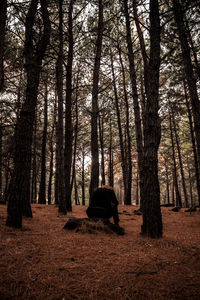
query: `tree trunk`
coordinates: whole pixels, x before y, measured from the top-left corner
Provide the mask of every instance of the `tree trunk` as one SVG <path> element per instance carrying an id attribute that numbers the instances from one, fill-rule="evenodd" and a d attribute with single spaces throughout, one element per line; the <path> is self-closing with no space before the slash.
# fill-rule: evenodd
<path id="1" fill-rule="evenodd" d="M 122 72 L 123 86 L 124 98 L 126 110 L 126 125 L 127 145 L 127 170 L 127 193 L 125 198 L 126 200 L 126 204 L 131 205 L 132 201 L 131 202 L 132 194 L 132 163 L 131 142 L 130 129 L 129 110 L 129 105 L 127 92 L 126 87 L 126 79 L 124 66 L 122 58 L 121 53 L 120 45 L 118 43 L 118 48 L 120 63 Z"/>
<path id="2" fill-rule="evenodd" d="M 105 169 L 104 158 L 105 160 L 104 155 L 104 120 L 103 115 L 101 118 L 99 115 L 99 135 L 101 151 L 101 185 L 105 185 Z"/>
<path id="3" fill-rule="evenodd" d="M 182 51 L 182 55 L 185 73 L 187 81 L 192 107 L 192 111 L 194 119 L 194 129 L 196 138 L 197 146 L 198 162 L 200 168 L 200 102 L 198 97 L 196 80 L 194 72 L 190 53 L 190 49 L 187 37 L 187 31 L 185 27 L 186 27 L 184 21 L 184 12 L 181 4 L 179 0 L 173 0 L 173 5 L 174 15 L 178 31 L 179 38 L 181 46 Z"/>
<path id="4" fill-rule="evenodd" d="M 174 181 L 174 185 L 176 197 L 176 201 L 178 204 L 178 206 L 182 207 L 182 203 L 181 196 L 179 190 L 178 182 L 177 171 L 176 163 L 175 150 L 174 140 L 172 124 L 172 118 L 170 113 L 169 115 L 170 127 L 170 131 L 172 146 L 172 152 L 173 160 L 174 170 L 173 175 Z"/>
<path id="5" fill-rule="evenodd" d="M 166 189 L 167 199 L 167 203 L 170 204 L 170 200 L 169 185 L 169 171 L 168 162 L 165 157 L 165 161 L 164 164 L 165 162 L 166 177 Z"/>
<path id="6" fill-rule="evenodd" d="M 26 64 L 25 64 L 27 76 L 26 97 L 16 124 L 14 139 L 15 144 L 14 159 L 14 168 L 9 188 L 7 218 L 6 225 L 18 228 L 22 228 L 22 213 L 25 202 L 27 205 L 27 211 L 31 217 L 30 196 L 30 181 L 31 159 L 32 138 L 36 107 L 40 73 L 42 65 L 42 60 L 44 56 L 46 48 L 48 44 L 50 36 L 50 24 L 46 0 L 40 0 L 42 16 L 44 27 L 43 33 L 37 46 L 37 49 L 34 49 L 34 44 L 33 44 L 35 16 L 37 11 L 38 0 L 32 0 L 26 18 L 25 47 L 24 51 L 25 55 Z"/>
<path id="7" fill-rule="evenodd" d="M 50 140 L 50 155 L 49 170 L 49 174 L 48 191 L 48 205 L 51 205 L 52 201 L 52 186 L 53 172 L 54 154 L 54 135 L 56 120 L 56 101 L 55 99 L 54 112 L 54 119 L 52 129 Z"/>
<path id="8" fill-rule="evenodd" d="M 191 136 L 192 145 L 194 160 L 195 170 L 196 180 L 196 184 L 198 199 L 199 205 L 200 207 L 200 176 L 199 172 L 198 157 L 197 153 L 195 137 L 194 132 L 192 118 L 191 112 L 190 105 L 188 98 L 186 84 L 184 80 L 184 88 L 186 104 L 188 113 L 188 117 L 190 126 L 190 130 Z"/>
<path id="9" fill-rule="evenodd" d="M 6 23 L 7 13 L 7 0 L 1 0 L 0 7 L 0 92 L 2 91 L 4 82 L 4 63 L 3 65 L 4 58 L 4 54 L 5 32 Z"/>
<path id="10" fill-rule="evenodd" d="M 109 131 L 110 136 L 109 147 L 109 170 L 108 172 L 109 176 L 108 174 L 109 180 L 109 184 L 112 188 L 114 185 L 114 179 L 113 164 L 113 151 L 112 146 L 113 148 L 112 143 L 112 125 L 111 116 L 110 118 Z"/>
<path id="11" fill-rule="evenodd" d="M 36 111 L 36 115 L 34 124 L 33 141 L 33 148 L 32 153 L 33 151 L 32 164 L 32 175 L 31 192 L 31 203 L 36 203 L 37 197 L 37 167 L 36 150 L 36 141 L 37 135 L 36 137 L 37 127 L 37 109 Z"/>
<path id="12" fill-rule="evenodd" d="M 190 207 L 193 207 L 194 205 L 194 203 L 193 190 L 192 183 L 191 172 L 189 163 L 187 162 L 188 173 L 189 177 L 189 183 L 190 197 Z"/>
<path id="13" fill-rule="evenodd" d="M 2 174 L 3 170 L 2 161 L 2 138 L 3 134 L 2 130 L 3 132 L 1 121 L 0 119 L 0 203 L 4 202 L 3 201 L 3 197 L 2 182 Z"/>
<path id="14" fill-rule="evenodd" d="M 91 161 L 92 159 L 91 166 L 90 191 L 90 199 L 95 188 L 98 187 L 99 183 L 99 158 L 98 135 L 98 97 L 99 87 L 98 89 L 99 77 L 100 63 L 101 59 L 102 45 L 103 32 L 104 28 L 103 21 L 103 5 L 102 0 L 97 1 L 99 5 L 98 18 L 98 33 L 96 43 L 96 49 L 94 67 L 93 74 L 93 78 L 92 101 L 92 105 L 91 128 Z"/>
<path id="15" fill-rule="evenodd" d="M 120 112 L 119 101 L 116 83 L 114 68 L 113 61 L 112 52 L 111 54 L 111 65 L 113 81 L 113 86 L 115 99 L 115 103 L 117 118 L 118 129 L 119 135 L 120 148 L 121 160 L 122 173 L 123 177 L 124 193 L 124 204 L 129 204 L 130 199 L 127 199 L 127 167 L 125 157 L 125 148 L 123 138 L 123 134 L 122 129 Z"/>
<path id="16" fill-rule="evenodd" d="M 161 127 L 158 113 L 159 105 L 159 79 L 160 57 L 160 28 L 159 5 L 157 0 L 150 0 L 150 58 L 148 68 L 148 82 L 146 94 L 147 99 L 145 111 L 144 134 L 144 175 L 144 184 L 142 194 L 143 223 L 142 228 L 142 234 L 146 235 L 153 238 L 158 238 L 162 237 L 162 218 L 160 206 L 160 191 L 158 175 L 158 152 L 161 134 Z"/>
<path id="17" fill-rule="evenodd" d="M 50 168 L 49 175 L 48 190 L 48 205 L 51 205 L 52 201 L 52 187 L 53 171 L 53 163 L 54 155 L 53 144 L 51 141 L 50 150 L 51 155 L 50 157 L 49 170 Z"/>
<path id="18" fill-rule="evenodd" d="M 74 0 L 71 0 L 69 4 L 68 25 L 68 57 L 67 61 L 66 80 L 66 91 L 65 114 L 65 138 L 64 161 L 64 165 L 65 187 L 65 198 L 67 211 L 72 211 L 71 190 L 71 176 L 72 154 L 72 130 L 73 132 L 72 125 L 72 75 L 73 53 L 73 47 L 74 43 L 73 38 L 73 4 Z"/>
<path id="19" fill-rule="evenodd" d="M 136 75 L 134 61 L 135 60 L 133 50 L 132 43 L 131 30 L 129 13 L 128 8 L 127 0 L 123 0 L 124 6 L 124 11 L 126 22 L 126 38 L 128 50 L 129 68 L 130 71 L 131 89 L 133 101 L 135 120 L 136 142 L 137 151 L 138 157 L 139 177 L 140 193 L 140 203 L 142 207 L 142 202 L 143 196 L 142 198 L 143 186 L 143 140 L 141 122 L 140 110 L 138 98 Z"/>
<path id="20" fill-rule="evenodd" d="M 38 203 L 41 204 L 46 204 L 46 150 L 47 136 L 47 132 L 48 114 L 48 108 L 47 104 L 48 100 L 48 92 L 47 83 L 45 83 L 45 87 L 44 106 L 44 123 L 42 139 L 42 145 L 41 164 L 41 175 L 39 192 L 39 196 Z"/>
<path id="21" fill-rule="evenodd" d="M 75 189 L 76 188 L 75 184 L 76 178 L 76 164 L 77 146 L 78 133 L 79 125 L 79 119 L 78 102 L 78 89 L 79 75 L 77 75 L 76 85 L 76 89 L 75 104 L 75 118 L 74 135 L 74 146 L 73 155 L 72 170 L 71 187 L 71 191 L 72 193 L 73 185 Z"/>
<path id="22" fill-rule="evenodd" d="M 182 182 L 183 191 L 185 200 L 185 204 L 186 208 L 190 207 L 188 205 L 188 197 L 187 193 L 185 180 L 185 176 L 183 168 L 183 164 L 182 159 L 180 146 L 179 139 L 177 131 L 177 128 L 174 115 L 173 108 L 172 111 L 172 119 L 174 130 L 175 138 L 177 147 L 179 162 L 180 169 Z"/>
<path id="23" fill-rule="evenodd" d="M 81 184 L 82 192 L 82 205 L 85 205 L 85 154 L 83 149 L 82 154 L 82 174 L 81 178 L 82 178 Z"/>
<path id="24" fill-rule="evenodd" d="M 57 133 L 57 142 L 56 149 L 57 147 L 56 164 L 56 171 L 57 177 L 56 175 L 57 185 L 57 195 L 58 209 L 59 213 L 61 213 L 66 214 L 67 210 L 66 211 L 66 206 L 64 184 L 64 148 L 63 141 L 64 143 L 63 128 L 63 0 L 59 0 L 59 52 L 56 69 L 56 84 L 58 100 L 58 117 L 56 135 Z"/>

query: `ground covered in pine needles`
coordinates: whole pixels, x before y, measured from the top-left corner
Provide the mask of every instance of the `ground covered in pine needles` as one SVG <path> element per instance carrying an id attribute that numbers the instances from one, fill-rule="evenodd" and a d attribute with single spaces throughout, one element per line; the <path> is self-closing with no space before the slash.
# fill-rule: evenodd
<path id="1" fill-rule="evenodd" d="M 132 214 L 136 207 L 130 207 L 120 206 L 120 225 L 125 229 L 125 235 L 121 236 L 113 232 L 105 231 L 101 228 L 93 228 L 89 230 L 84 226 L 78 230 L 68 230 L 62 229 L 69 218 L 65 216 L 59 216 L 55 206 L 47 206 L 34 204 L 32 208 L 33 212 L 33 219 L 24 219 L 22 230 L 5 227 L 6 215 L 6 206 L 0 204 L 0 299 L 49 300 L 93 299 L 97 300 L 110 299 L 114 300 L 143 299 L 200 299 L 200 212 L 185 213 L 183 209 L 179 212 L 173 212 L 168 208 L 162 208 L 164 231 L 163 239 L 154 239 L 146 238 L 140 235 L 140 227 L 142 223 L 142 216 Z M 86 217 L 84 206 L 73 206 L 73 212 L 67 215 L 82 218 Z"/>

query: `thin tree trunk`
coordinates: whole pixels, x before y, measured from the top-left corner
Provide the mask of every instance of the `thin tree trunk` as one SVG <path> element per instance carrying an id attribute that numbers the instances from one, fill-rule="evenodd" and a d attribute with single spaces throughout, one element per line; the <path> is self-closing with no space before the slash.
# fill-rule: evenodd
<path id="1" fill-rule="evenodd" d="M 75 189 L 75 182 L 74 182 L 76 179 L 76 163 L 77 145 L 78 134 L 79 124 L 79 119 L 78 102 L 78 89 L 79 75 L 77 75 L 76 88 L 75 106 L 75 118 L 74 135 L 74 146 L 73 155 L 72 170 L 71 187 L 71 191 L 72 193 L 73 186 L 73 184 Z"/>
<path id="2" fill-rule="evenodd" d="M 176 176 L 173 168 L 173 178 L 171 186 L 171 193 L 172 203 L 175 207 L 175 197 L 174 193 L 175 187 L 175 176 Z"/>
<path id="3" fill-rule="evenodd" d="M 68 52 L 66 76 L 66 91 L 65 114 L 65 139 L 64 160 L 64 164 L 65 186 L 65 198 L 67 211 L 72 211 L 71 190 L 71 176 L 72 154 L 72 130 L 73 132 L 72 123 L 72 75 L 73 53 L 73 48 L 74 44 L 73 37 L 73 6 L 74 0 L 69 1 L 68 25 Z"/>
<path id="4" fill-rule="evenodd" d="M 99 81 L 99 74 L 101 58 L 102 46 L 103 32 L 104 28 L 103 21 L 103 5 L 102 0 L 99 0 L 98 3 L 99 7 L 98 14 L 98 33 L 96 43 L 96 49 L 94 66 L 93 75 L 93 79 L 92 100 L 92 104 L 91 127 L 91 161 L 92 159 L 91 166 L 90 191 L 90 199 L 95 188 L 98 187 L 99 183 L 99 158 L 98 135 L 98 97 L 99 89 L 98 85 Z"/>
<path id="5" fill-rule="evenodd" d="M 54 110 L 54 119 L 51 133 L 50 142 L 50 154 L 49 171 L 50 169 L 49 174 L 48 191 L 48 205 L 51 205 L 52 201 L 52 187 L 53 173 L 53 169 L 54 153 L 54 140 L 53 142 L 55 128 L 56 120 L 56 105 L 55 103 Z M 56 100 L 55 101 L 56 103 Z"/>
<path id="6" fill-rule="evenodd" d="M 188 113 L 188 117 L 190 126 L 190 130 L 191 136 L 192 145 L 194 160 L 195 170 L 196 180 L 196 184 L 198 199 L 199 205 L 200 207 L 200 176 L 199 172 L 198 157 L 197 153 L 195 137 L 194 132 L 192 118 L 190 107 L 190 104 L 188 98 L 186 84 L 184 80 L 184 88 L 186 104 Z"/>
<path id="7" fill-rule="evenodd" d="M 7 11 L 7 0 L 1 0 L 0 5 L 0 92 L 2 91 L 4 83 L 4 63 L 3 65 L 4 59 L 4 52 L 5 46 L 4 48 L 5 40 L 5 29 L 6 25 Z"/>
<path id="8" fill-rule="evenodd" d="M 3 171 L 2 160 L 2 141 L 3 131 L 1 123 L 1 119 L 0 122 L 0 203 L 4 202 L 3 201 L 3 195 L 2 184 L 2 180 L 3 176 L 2 175 Z"/>
<path id="9" fill-rule="evenodd" d="M 112 147 L 113 149 L 112 140 L 112 123 L 111 118 L 110 116 L 109 132 L 110 136 L 109 147 L 109 172 L 108 170 L 109 176 L 108 174 L 109 178 L 109 185 L 113 187 L 114 185 L 114 179 L 113 164 L 113 151 Z"/>
<path id="10" fill-rule="evenodd" d="M 142 198 L 143 186 L 143 139 L 141 123 L 140 109 L 139 105 L 138 96 L 137 85 L 135 68 L 134 59 L 135 61 L 133 50 L 131 33 L 130 20 L 128 8 L 127 0 L 123 0 L 124 7 L 124 11 L 126 22 L 126 38 L 128 50 L 129 68 L 130 71 L 131 89 L 133 101 L 135 120 L 136 142 L 137 151 L 138 157 L 139 175 L 140 193 L 140 204 L 142 208 L 142 202 L 143 196 Z"/>
<path id="11" fill-rule="evenodd" d="M 194 205 L 193 189 L 192 184 L 191 172 L 190 167 L 188 161 L 187 164 L 189 178 L 189 183 L 190 197 L 190 207 L 193 207 Z"/>
<path id="12" fill-rule="evenodd" d="M 49 167 L 50 170 L 49 175 L 48 190 L 48 205 L 51 205 L 52 201 L 52 187 L 53 171 L 53 163 L 54 155 L 53 144 L 51 141 L 50 150 L 50 154 L 51 152 Z"/>
<path id="13" fill-rule="evenodd" d="M 101 181 L 101 185 L 105 185 L 105 169 L 104 158 L 105 160 L 104 155 L 104 120 L 103 115 L 101 118 L 99 115 L 99 135 L 101 151 L 101 178 L 102 176 Z"/>
<path id="14" fill-rule="evenodd" d="M 82 204 L 84 207 L 85 203 L 85 158 L 84 149 L 82 152 L 82 174 L 81 179 L 82 179 L 81 183 L 82 193 Z"/>
<path id="15" fill-rule="evenodd" d="M 136 205 L 139 205 L 139 171 L 138 168 L 139 169 L 137 164 L 137 170 L 136 183 Z"/>
<path id="16" fill-rule="evenodd" d="M 169 115 L 170 127 L 170 131 L 172 146 L 172 152 L 173 160 L 174 170 L 173 175 L 174 181 L 174 185 L 176 197 L 176 201 L 178 204 L 178 206 L 182 207 L 182 203 L 181 196 L 179 190 L 177 174 L 177 168 L 176 164 L 175 149 L 174 140 L 172 124 L 172 118 L 170 113 Z"/>
<path id="17" fill-rule="evenodd" d="M 76 174 L 75 172 L 74 183 L 74 189 L 75 201 L 75 205 L 80 205 L 79 197 L 78 192 L 77 182 L 76 178 Z"/>
<path id="18" fill-rule="evenodd" d="M 165 162 L 166 177 L 166 189 L 167 199 L 167 203 L 170 204 L 170 199 L 169 184 L 169 171 L 168 162 L 165 157 L 165 161 L 164 164 Z"/>
<path id="19" fill-rule="evenodd" d="M 32 216 L 30 201 L 30 182 L 31 160 L 32 139 L 36 108 L 40 73 L 42 65 L 42 61 L 45 53 L 46 48 L 49 42 L 50 34 L 50 24 L 46 0 L 40 0 L 42 16 L 44 27 L 37 49 L 34 49 L 33 38 L 33 30 L 38 3 L 38 0 L 32 0 L 30 4 L 28 13 L 26 17 L 25 47 L 24 51 L 25 55 L 26 64 L 25 64 L 27 76 L 26 97 L 16 124 L 14 139 L 15 144 L 14 161 L 14 168 L 11 181 L 10 183 L 8 199 L 7 218 L 6 225 L 11 227 L 22 228 L 22 214 L 25 203 L 26 205 L 26 211 L 29 212 L 29 216 Z"/>
<path id="20" fill-rule="evenodd" d="M 47 136 L 47 132 L 48 114 L 48 104 L 47 106 L 48 100 L 48 90 L 47 83 L 45 83 L 45 87 L 44 106 L 44 123 L 42 139 L 42 146 L 41 165 L 41 175 L 39 192 L 39 196 L 38 203 L 41 204 L 46 204 L 46 152 Z"/>
<path id="21" fill-rule="evenodd" d="M 131 142 L 130 129 L 129 110 L 129 105 L 127 92 L 126 87 L 126 79 L 124 66 L 122 58 L 121 53 L 120 45 L 118 43 L 118 48 L 120 63 L 122 72 L 123 86 L 124 98 L 126 110 L 126 125 L 127 145 L 127 185 L 126 204 L 127 204 L 131 205 L 132 201 L 131 202 L 132 194 L 132 161 Z"/>
<path id="22" fill-rule="evenodd" d="M 36 110 L 36 115 L 34 125 L 33 142 L 33 149 L 32 166 L 32 176 L 31 193 L 31 203 L 36 203 L 37 197 L 37 167 L 36 150 L 36 141 L 37 135 L 36 137 L 37 129 L 37 112 Z"/>
<path id="23" fill-rule="evenodd" d="M 56 146 L 57 150 L 56 161 L 56 182 L 57 186 L 56 191 L 57 195 L 56 196 L 56 201 L 58 204 L 58 209 L 59 213 L 67 214 L 65 197 L 64 172 L 64 148 L 63 141 L 64 143 L 63 126 L 63 0 L 59 0 L 59 52 L 56 69 L 56 84 L 58 100 L 58 115 L 56 135 L 57 135 L 57 142 Z"/>
<path id="24" fill-rule="evenodd" d="M 118 129 L 119 135 L 120 148 L 121 160 L 122 173 L 123 177 L 124 193 L 124 203 L 126 204 L 130 204 L 128 200 L 130 200 L 131 199 L 127 199 L 127 167 L 125 157 L 125 148 L 123 138 L 123 134 L 122 129 L 120 112 L 119 101 L 116 83 L 114 68 L 113 61 L 113 57 L 111 52 L 111 65 L 113 81 L 113 86 L 115 99 L 115 103 L 117 118 Z"/>
<path id="25" fill-rule="evenodd" d="M 184 18 L 184 12 L 181 4 L 179 0 L 173 0 L 173 8 L 175 20 L 177 26 L 180 43 L 181 45 L 184 68 L 188 86 L 192 107 L 192 111 L 194 120 L 194 129 L 196 138 L 197 146 L 198 162 L 200 168 L 200 103 L 197 91 L 197 85 L 192 63 L 190 52 L 190 48 L 187 37 L 187 31 L 185 27 Z"/>
<path id="26" fill-rule="evenodd" d="M 174 115 L 173 108 L 172 111 L 172 119 L 174 130 L 175 138 L 177 147 L 179 162 L 181 175 L 183 191 L 185 200 L 185 204 L 188 209 L 188 197 L 187 193 L 185 180 L 185 176 L 183 168 L 183 164 L 182 159 L 180 146 L 179 139 L 177 131 L 177 128 Z"/>

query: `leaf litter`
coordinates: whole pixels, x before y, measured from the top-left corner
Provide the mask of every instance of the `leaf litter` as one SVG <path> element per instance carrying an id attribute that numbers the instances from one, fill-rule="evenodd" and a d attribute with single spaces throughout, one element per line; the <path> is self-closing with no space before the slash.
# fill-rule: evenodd
<path id="1" fill-rule="evenodd" d="M 49 300 L 69 300 L 73 299 L 88 300 L 94 300 L 110 299 L 114 300 L 145 299 L 199 299 L 200 289 L 200 211 L 188 213 L 181 210 L 177 214 L 162 206 L 164 233 L 162 239 L 151 239 L 140 235 L 140 229 L 142 222 L 142 216 L 133 214 L 139 207 L 131 206 L 119 206 L 120 225 L 124 228 L 125 234 L 120 236 L 113 232 L 104 230 L 100 224 L 88 231 L 88 227 L 84 226 L 78 230 L 67 230 L 63 228 L 69 217 L 86 218 L 86 207 L 80 206 L 73 206 L 73 211 L 66 216 L 59 216 L 57 206 L 32 205 L 33 219 L 24 218 L 22 230 L 6 227 L 6 206 L 0 204 L 0 299 Z"/>

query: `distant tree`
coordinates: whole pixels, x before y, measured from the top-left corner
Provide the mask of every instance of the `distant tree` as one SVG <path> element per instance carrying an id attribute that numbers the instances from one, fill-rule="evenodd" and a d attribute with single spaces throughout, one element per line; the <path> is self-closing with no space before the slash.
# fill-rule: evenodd
<path id="1" fill-rule="evenodd" d="M 71 188 L 71 178 L 72 156 L 72 137 L 73 133 L 72 122 L 72 70 L 74 50 L 73 51 L 74 46 L 73 29 L 73 14 L 74 0 L 70 0 L 69 4 L 68 21 L 68 35 L 67 33 L 68 41 L 68 52 L 67 56 L 66 77 L 66 84 L 65 119 L 65 137 L 64 160 L 64 171 L 65 189 L 65 193 L 64 197 L 65 197 L 67 211 L 72 211 Z"/>
<path id="2" fill-rule="evenodd" d="M 18 228 L 22 227 L 22 213 L 24 210 L 26 204 L 26 216 L 32 216 L 30 201 L 30 181 L 31 159 L 31 153 L 33 129 L 34 124 L 39 82 L 43 59 L 50 37 L 50 26 L 49 17 L 46 0 L 40 0 L 42 20 L 43 22 L 43 31 L 38 38 L 39 39 L 37 45 L 33 41 L 35 37 L 35 32 L 34 28 L 36 19 L 36 15 L 38 7 L 38 0 L 32 0 L 26 17 L 25 30 L 26 28 L 25 37 L 25 44 L 24 48 L 25 62 L 25 66 L 27 77 L 26 96 L 16 125 L 14 139 L 15 146 L 14 153 L 14 167 L 9 189 L 8 201 L 7 218 L 6 225 Z"/>
<path id="3" fill-rule="evenodd" d="M 196 144 L 194 130 L 192 118 L 191 110 L 189 101 L 188 96 L 187 88 L 185 80 L 184 80 L 183 84 L 184 88 L 185 98 L 188 114 L 188 116 L 190 128 L 191 139 L 193 152 L 194 160 L 196 183 L 198 199 L 199 204 L 200 206 L 200 175 L 198 162 L 198 158 Z M 190 175 L 191 177 L 191 174 Z"/>
<path id="4" fill-rule="evenodd" d="M 103 4 L 102 0 L 99 0 L 98 3 L 99 10 L 98 11 L 98 30 L 97 35 L 94 66 L 93 73 L 93 77 L 92 100 L 92 105 L 91 128 L 91 160 L 92 158 L 91 167 L 91 171 L 90 192 L 90 196 L 92 195 L 94 188 L 98 187 L 99 183 L 99 158 L 98 135 L 98 115 L 99 111 L 98 104 L 98 96 L 99 90 L 98 86 L 99 80 L 99 72 L 101 59 L 102 45 L 103 32 L 104 28 L 103 19 Z"/>
<path id="5" fill-rule="evenodd" d="M 176 160 L 175 149 L 175 145 L 173 129 L 173 125 L 171 113 L 170 111 L 169 116 L 169 121 L 170 131 L 172 147 L 172 151 L 173 165 L 173 176 L 174 186 L 176 197 L 176 205 L 180 207 L 182 207 L 182 202 L 181 195 L 179 189 L 178 180 L 177 167 Z"/>
<path id="6" fill-rule="evenodd" d="M 42 139 L 42 144 L 41 163 L 41 174 L 40 183 L 39 194 L 38 203 L 41 204 L 46 204 L 46 153 L 47 139 L 47 135 L 48 117 L 48 92 L 47 81 L 45 84 L 44 107 L 44 121 Z"/>
<path id="7" fill-rule="evenodd" d="M 111 66 L 113 81 L 113 86 L 114 94 L 115 104 L 117 119 L 117 123 L 119 135 L 120 152 L 121 158 L 122 173 L 124 188 L 124 196 L 125 194 L 124 200 L 125 204 L 131 204 L 131 197 L 127 198 L 127 177 L 128 173 L 127 170 L 127 166 L 125 156 L 125 148 L 123 136 L 122 126 L 120 110 L 119 99 L 117 87 L 115 72 L 114 67 L 113 56 L 111 53 Z"/>
<path id="8" fill-rule="evenodd" d="M 139 180 L 140 188 L 140 192 L 141 206 L 143 205 L 142 202 L 143 198 L 141 193 L 143 192 L 143 137 L 141 121 L 141 115 L 139 103 L 138 93 L 137 82 L 135 66 L 135 57 L 133 49 L 132 40 L 131 28 L 130 21 L 128 2 L 129 1 L 125 0 L 123 2 L 124 8 L 124 12 L 126 24 L 126 37 L 128 52 L 129 67 L 130 73 L 131 91 L 131 95 L 133 100 L 134 112 L 135 120 L 136 142 L 137 152 L 138 158 Z"/>
<path id="9" fill-rule="evenodd" d="M 5 40 L 5 32 L 7 13 L 7 0 L 2 0 L 0 4 L 0 92 L 1 92 L 3 88 L 4 78 L 4 66 L 3 64 L 4 60 L 4 56 L 5 44 L 4 46 Z"/>
<path id="10" fill-rule="evenodd" d="M 173 126 L 175 137 L 177 147 L 179 163 L 181 176 L 182 182 L 183 191 L 185 200 L 185 206 L 188 207 L 188 196 L 186 186 L 185 178 L 185 174 L 184 172 L 182 158 L 180 145 L 178 133 L 176 121 L 174 115 L 174 111 L 172 107 L 171 108 L 171 114 Z"/>
<path id="11" fill-rule="evenodd" d="M 181 46 L 183 64 L 189 92 L 190 97 L 192 106 L 192 110 L 194 121 L 194 127 L 197 145 L 198 161 L 200 166 L 200 103 L 197 91 L 197 82 L 193 68 L 193 66 L 191 56 L 189 42 L 188 43 L 187 29 L 184 21 L 185 19 L 184 8 L 179 0 L 173 0 L 173 6 L 174 16 L 177 27 L 178 34 Z"/>
<path id="12" fill-rule="evenodd" d="M 64 102 L 63 91 L 63 82 L 64 78 L 63 71 L 64 56 L 63 51 L 63 0 L 59 0 L 59 50 L 56 68 L 56 84 L 58 100 L 58 107 L 57 128 L 56 133 L 57 137 L 57 141 L 56 145 L 57 149 L 56 161 L 57 187 L 56 192 L 57 190 L 58 211 L 61 213 L 66 214 L 67 210 L 66 209 L 65 192 L 64 191 L 65 187 L 64 180 L 64 147 L 63 142 L 64 138 L 63 123 L 63 106 Z"/>

